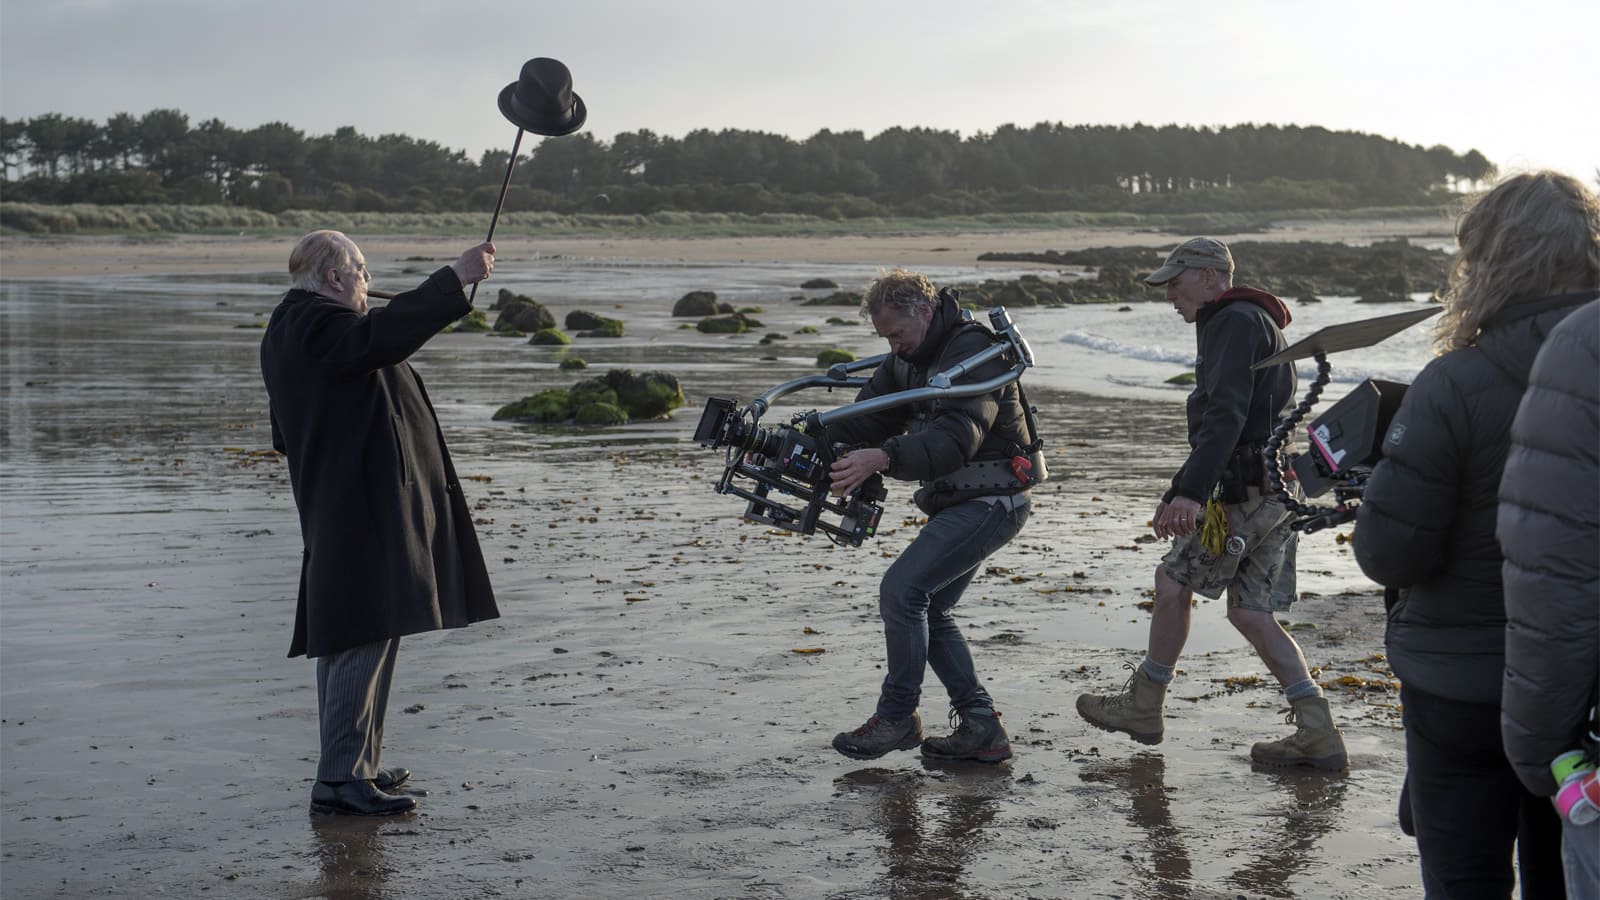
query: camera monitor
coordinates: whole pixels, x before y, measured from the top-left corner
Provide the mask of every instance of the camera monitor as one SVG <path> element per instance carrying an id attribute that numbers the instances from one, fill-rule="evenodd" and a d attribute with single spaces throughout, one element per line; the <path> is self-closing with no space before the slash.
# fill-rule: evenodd
<path id="1" fill-rule="evenodd" d="M 1311 451 L 1294 458 L 1293 467 L 1307 496 L 1319 496 L 1335 485 L 1335 480 L 1361 467 L 1369 470 L 1381 456 L 1380 448 L 1383 432 L 1399 406 L 1408 385 L 1395 382 L 1367 379 L 1314 420 L 1306 432 Z"/>
<path id="2" fill-rule="evenodd" d="M 1329 353 L 1371 346 L 1442 311 L 1439 305 L 1325 327 L 1254 365 L 1258 369 L 1311 357 L 1317 360 L 1317 373 L 1303 400 L 1280 419 L 1263 451 L 1270 490 L 1292 511 L 1291 527 L 1305 534 L 1353 520 L 1368 477 L 1381 456 L 1381 442 L 1406 390 L 1405 384 L 1368 379 L 1311 423 L 1307 433 L 1310 449 L 1302 455 L 1290 452 L 1289 435 L 1315 404 L 1330 379 Z M 1332 492 L 1336 505 L 1324 508 L 1300 502 L 1285 484 L 1285 468 L 1309 498 Z"/>

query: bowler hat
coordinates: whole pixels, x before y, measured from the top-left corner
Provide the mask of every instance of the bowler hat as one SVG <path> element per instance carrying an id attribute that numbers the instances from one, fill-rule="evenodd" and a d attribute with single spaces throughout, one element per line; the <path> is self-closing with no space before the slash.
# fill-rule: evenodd
<path id="1" fill-rule="evenodd" d="M 1197 237 L 1184 242 L 1169 254 L 1163 265 L 1143 280 L 1150 286 L 1160 286 L 1175 278 L 1188 268 L 1213 269 L 1230 275 L 1234 270 L 1234 263 L 1228 248 L 1222 241 L 1206 237 Z"/>
<path id="2" fill-rule="evenodd" d="M 569 69 L 558 60 L 540 57 L 528 60 L 522 67 L 518 81 L 506 86 L 498 96 L 499 108 L 505 117 L 525 130 L 546 136 L 558 136 L 572 133 L 580 129 L 586 121 L 586 108 L 581 98 L 572 91 L 572 79 Z"/>

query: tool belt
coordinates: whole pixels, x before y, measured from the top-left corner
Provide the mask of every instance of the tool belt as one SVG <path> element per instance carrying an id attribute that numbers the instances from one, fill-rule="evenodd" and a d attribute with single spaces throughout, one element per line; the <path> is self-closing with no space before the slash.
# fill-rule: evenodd
<path id="1" fill-rule="evenodd" d="M 1267 477 L 1264 455 L 1264 443 L 1249 443 L 1240 445 L 1230 454 L 1219 481 L 1224 504 L 1238 504 L 1246 502 L 1249 498 L 1249 488 L 1256 488 L 1265 493 Z"/>

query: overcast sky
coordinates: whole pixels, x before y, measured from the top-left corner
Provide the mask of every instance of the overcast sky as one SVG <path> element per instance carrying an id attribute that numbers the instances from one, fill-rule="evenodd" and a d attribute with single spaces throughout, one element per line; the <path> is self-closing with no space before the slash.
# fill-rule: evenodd
<path id="1" fill-rule="evenodd" d="M 696 128 L 762 130 L 802 139 L 823 128 L 877 133 L 892 126 L 926 126 L 972 134 L 1006 124 L 1299 124 L 1380 134 L 1413 144 L 1479 150 L 1505 170 L 1552 166 L 1591 181 L 1600 165 L 1597 49 L 1600 9 L 1598 0 L 1344 0 L 1334 3 L 1299 0 L 790 0 L 479 0 L 469 3 L 410 0 L 3 0 L 0 4 L 0 115 L 16 120 L 51 111 L 103 121 L 113 113 L 177 107 L 195 123 L 214 117 L 240 129 L 280 120 L 315 136 L 348 124 L 367 134 L 402 133 L 479 155 L 486 150 L 508 151 L 516 129 L 498 114 L 495 98 L 530 56 L 550 56 L 565 61 L 589 110 L 588 130 L 601 140 L 641 128 L 676 137 Z"/>

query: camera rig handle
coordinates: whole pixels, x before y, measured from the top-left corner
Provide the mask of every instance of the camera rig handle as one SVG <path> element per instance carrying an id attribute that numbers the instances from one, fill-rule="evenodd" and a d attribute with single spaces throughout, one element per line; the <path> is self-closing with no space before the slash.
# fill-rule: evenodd
<path id="1" fill-rule="evenodd" d="M 807 376 L 777 385 L 751 401 L 749 408 L 752 422 L 757 422 L 776 400 L 809 387 L 861 387 L 868 381 L 865 377 L 849 378 L 849 373 L 876 367 L 886 360 L 890 354 L 885 353 L 846 363 L 837 363 L 831 366 L 825 374 Z"/>
<path id="2" fill-rule="evenodd" d="M 884 395 L 813 414 L 815 423 L 821 426 L 932 398 L 980 396 L 1018 380 L 1026 369 L 1034 365 L 1034 357 L 1030 348 L 1002 306 L 987 311 L 997 342 L 965 360 L 959 361 L 949 368 L 930 377 L 926 387 Z M 984 364 L 1008 353 L 1015 361 L 1011 368 L 1001 375 L 979 382 L 955 386 L 953 382 Z M 874 359 L 885 360 L 888 353 Z"/>

